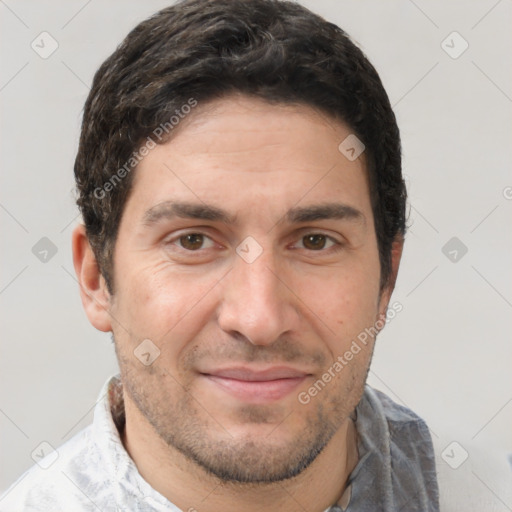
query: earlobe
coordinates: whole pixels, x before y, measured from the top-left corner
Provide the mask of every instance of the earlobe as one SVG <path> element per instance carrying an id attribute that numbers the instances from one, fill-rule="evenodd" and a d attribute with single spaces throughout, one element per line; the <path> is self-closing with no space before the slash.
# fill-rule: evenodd
<path id="1" fill-rule="evenodd" d="M 72 239 L 72 243 L 73 261 L 75 270 L 80 287 L 80 293 L 83 306 L 87 316 L 92 325 L 97 329 L 104 332 L 112 331 L 110 311 L 110 298 L 105 281 L 99 270 L 96 258 L 87 238 L 85 230 L 85 226 L 81 224 L 73 230 Z"/>

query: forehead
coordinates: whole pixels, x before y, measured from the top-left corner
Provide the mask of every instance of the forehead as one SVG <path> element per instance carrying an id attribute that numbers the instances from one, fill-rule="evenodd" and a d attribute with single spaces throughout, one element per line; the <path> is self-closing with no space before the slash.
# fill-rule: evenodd
<path id="1" fill-rule="evenodd" d="M 305 105 L 277 105 L 258 99 L 237 95 L 197 106 L 192 113 L 181 120 L 169 142 L 155 146 L 136 168 L 131 198 L 136 197 L 135 208 L 140 209 L 173 199 L 203 201 L 225 208 L 244 209 L 244 205 L 254 207 L 247 198 L 260 198 L 270 210 L 287 209 L 300 202 L 304 207 L 309 202 L 317 204 L 321 201 L 340 201 L 366 211 L 370 208 L 364 153 L 354 160 L 348 159 L 340 149 L 340 144 L 353 134 L 347 125 Z"/>

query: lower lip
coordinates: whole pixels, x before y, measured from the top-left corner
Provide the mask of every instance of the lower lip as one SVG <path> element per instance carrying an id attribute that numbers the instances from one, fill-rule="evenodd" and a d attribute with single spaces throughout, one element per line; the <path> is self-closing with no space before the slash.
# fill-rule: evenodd
<path id="1" fill-rule="evenodd" d="M 306 376 L 302 377 L 280 379 L 265 381 L 246 381 L 210 375 L 202 375 L 207 379 L 236 398 L 245 402 L 256 403 L 262 403 L 276 401 L 283 398 L 288 395 L 300 385 L 306 378 Z"/>

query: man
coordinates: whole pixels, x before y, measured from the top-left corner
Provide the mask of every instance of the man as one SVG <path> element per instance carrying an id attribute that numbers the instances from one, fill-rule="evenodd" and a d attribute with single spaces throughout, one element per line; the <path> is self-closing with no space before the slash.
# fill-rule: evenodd
<path id="1" fill-rule="evenodd" d="M 106 383 L 92 425 L 59 449 L 60 457 L 46 472 L 34 467 L 0 501 L 1 510 L 296 511 L 435 511 L 439 509 L 434 451 L 428 428 L 421 418 L 365 384 L 378 331 L 383 328 L 399 266 L 405 231 L 406 192 L 401 173 L 399 129 L 376 70 L 342 30 L 293 2 L 270 0 L 185 0 L 158 13 L 135 28 L 97 72 L 86 104 L 75 172 L 83 223 L 73 232 L 73 256 L 84 308 L 91 323 L 101 331 L 112 332 L 121 373 Z"/>

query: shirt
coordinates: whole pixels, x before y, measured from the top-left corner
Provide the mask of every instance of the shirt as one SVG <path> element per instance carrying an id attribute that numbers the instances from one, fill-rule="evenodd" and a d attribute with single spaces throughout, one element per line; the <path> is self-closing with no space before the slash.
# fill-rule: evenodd
<path id="1" fill-rule="evenodd" d="M 124 409 L 120 379 L 116 376 L 108 380 L 101 392 L 95 409 L 93 423 L 54 452 L 50 453 L 18 479 L 0 498 L 1 512 L 28 511 L 81 511 L 180 512 L 180 509 L 155 490 L 143 479 L 122 443 L 119 430 L 124 425 Z M 437 512 L 439 508 L 435 460 L 431 437 L 426 423 L 411 410 L 392 401 L 387 395 L 366 385 L 361 399 L 355 411 L 355 424 L 357 432 L 359 460 L 348 478 L 347 487 L 338 502 L 324 512 L 394 512 L 403 510 L 409 512 Z"/>

